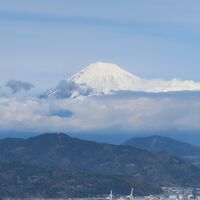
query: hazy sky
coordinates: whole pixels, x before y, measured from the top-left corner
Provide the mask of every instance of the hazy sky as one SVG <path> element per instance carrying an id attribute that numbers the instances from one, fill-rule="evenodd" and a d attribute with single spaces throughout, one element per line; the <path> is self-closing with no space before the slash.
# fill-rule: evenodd
<path id="1" fill-rule="evenodd" d="M 42 87 L 50 87 L 56 85 L 60 80 L 64 79 L 92 62 L 100 61 L 116 63 L 133 73 L 140 76 L 148 78 L 158 78 L 169 79 L 173 78 L 190 79 L 200 81 L 200 1 L 198 0 L 127 0 L 5 0 L 0 0 L 0 85 L 11 79 L 29 81 Z"/>

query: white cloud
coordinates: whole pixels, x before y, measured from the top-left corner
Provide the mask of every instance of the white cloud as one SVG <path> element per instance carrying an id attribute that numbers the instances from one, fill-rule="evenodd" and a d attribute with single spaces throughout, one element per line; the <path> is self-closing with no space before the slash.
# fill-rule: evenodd
<path id="1" fill-rule="evenodd" d="M 118 130 L 126 132 L 149 131 L 178 130 L 200 130 L 200 126 L 199 122 L 200 116 L 200 95 L 196 98 L 186 98 L 183 100 L 175 95 L 172 97 L 162 96 L 158 97 L 146 96 L 139 96 L 141 97 L 111 98 L 87 98 L 80 99 L 50 100 L 43 100 L 35 98 L 28 98 L 23 100 L 19 100 L 15 98 L 0 97 L 0 131 L 24 131 L 31 132 L 36 131 L 45 132 L 50 131 L 61 132 L 76 132 L 109 129 Z M 74 114 L 67 116 L 59 115 L 57 111 L 68 111 Z"/>
<path id="2" fill-rule="evenodd" d="M 196 82 L 192 80 L 186 80 L 174 79 L 166 81 L 167 80 L 159 79 L 155 79 L 149 80 L 141 79 L 141 81 L 139 84 L 138 89 L 139 91 L 154 92 L 161 92 L 178 91 L 200 91 L 200 82 Z"/>

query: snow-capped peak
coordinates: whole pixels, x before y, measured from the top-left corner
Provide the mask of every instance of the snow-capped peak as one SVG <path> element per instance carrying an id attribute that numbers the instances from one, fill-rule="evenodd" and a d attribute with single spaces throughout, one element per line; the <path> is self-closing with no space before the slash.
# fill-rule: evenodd
<path id="1" fill-rule="evenodd" d="M 140 78 L 124 70 L 118 66 L 114 64 L 109 63 L 97 62 L 98 63 L 91 64 L 82 70 L 71 77 L 70 80 L 78 85 L 81 85 L 91 89 L 95 94 L 108 94 L 112 92 L 112 91 L 127 90 L 133 90 L 134 85 L 140 80 Z"/>
<path id="2" fill-rule="evenodd" d="M 82 70 L 66 80 L 61 82 L 57 87 L 49 90 L 44 94 L 43 93 L 42 97 L 49 97 L 51 96 L 59 98 L 70 98 L 68 97 L 74 98 L 82 96 L 103 95 L 111 94 L 118 91 L 132 91 L 155 92 L 183 91 L 200 91 L 200 82 L 188 81 L 184 81 L 176 79 L 171 80 L 167 81 L 161 79 L 153 80 L 143 79 L 130 73 L 118 66 L 114 64 L 109 63 L 97 62 L 98 63 L 91 64 Z"/>

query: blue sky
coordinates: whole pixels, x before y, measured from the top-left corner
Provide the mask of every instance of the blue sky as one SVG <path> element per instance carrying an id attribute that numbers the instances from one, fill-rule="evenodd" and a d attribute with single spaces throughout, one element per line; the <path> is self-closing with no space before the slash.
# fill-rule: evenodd
<path id="1" fill-rule="evenodd" d="M 169 79 L 173 78 L 190 79 L 200 81 L 200 58 L 199 54 L 200 50 L 200 2 L 196 0 L 191 1 L 183 0 L 84 0 L 0 0 L 0 74 L 0 85 L 9 80 L 14 79 L 28 81 L 45 88 L 55 86 L 60 80 L 64 79 L 92 62 L 100 61 L 116 63 L 133 73 L 142 77 L 151 78 L 158 78 Z"/>
<path id="2" fill-rule="evenodd" d="M 42 89 L 56 86 L 60 80 L 64 79 L 91 63 L 99 61 L 114 63 L 139 76 L 151 79 L 171 79 L 176 78 L 200 81 L 200 0 L 191 0 L 81 0 L 0 0 L 0 86 L 12 79 L 31 82 Z M 144 97 L 140 96 L 132 98 L 127 97 L 112 99 L 87 98 L 78 104 L 76 100 L 71 99 L 61 100 L 45 100 L 31 97 L 39 91 L 32 91 L 27 94 L 21 92 L 18 97 L 6 96 L 0 96 L 0 133 L 6 131 L 44 132 L 48 131 L 73 132 L 100 130 L 117 130 L 126 132 L 151 131 L 200 131 L 199 121 L 200 115 L 199 93 L 189 93 L 185 96 L 162 96 L 157 99 L 156 95 Z"/>

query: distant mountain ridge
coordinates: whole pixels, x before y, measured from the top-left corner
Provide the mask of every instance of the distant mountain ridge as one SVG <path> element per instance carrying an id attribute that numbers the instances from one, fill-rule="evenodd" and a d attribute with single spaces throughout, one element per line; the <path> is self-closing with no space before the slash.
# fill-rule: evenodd
<path id="1" fill-rule="evenodd" d="M 58 98 L 74 98 L 82 96 L 107 95 L 114 94 L 112 93 L 123 91 L 135 91 L 151 92 L 149 93 L 155 92 L 155 93 L 159 92 L 182 91 L 200 91 L 200 83 L 192 81 L 184 81 L 175 79 L 168 81 L 160 80 L 162 79 L 150 80 L 141 78 L 127 71 L 116 65 L 111 63 L 97 62 L 90 65 L 75 74 L 71 77 L 61 82 L 57 87 L 49 89 L 45 93 L 40 96 L 43 98 L 47 98 L 51 97 Z"/>
<path id="2" fill-rule="evenodd" d="M 185 142 L 181 142 L 167 137 L 159 136 L 150 136 L 148 137 L 138 137 L 130 139 L 123 143 L 123 145 L 127 145 L 142 149 L 144 149 L 153 152 L 163 152 L 161 151 L 168 153 L 172 155 L 175 155 L 184 159 L 190 162 L 195 165 L 200 166 L 200 147 L 195 146 L 191 144 Z"/>
<path id="3" fill-rule="evenodd" d="M 155 79 L 150 79 L 142 78 L 125 70 L 121 67 L 115 64 L 111 63 L 100 62 L 96 62 L 89 65 L 84 68 L 78 72 L 62 81 L 55 87 L 48 89 L 43 92 L 39 92 L 42 87 L 35 90 L 32 95 L 41 98 L 56 98 L 60 99 L 69 98 L 74 98 L 86 96 L 103 96 L 119 94 L 125 93 L 129 94 L 130 93 L 141 92 L 149 94 L 163 93 L 174 92 L 194 92 L 200 91 L 200 82 L 196 82 L 192 80 L 181 80 L 176 78 L 171 80 Z M 18 81 L 14 80 L 10 80 L 7 84 L 0 86 L 0 96 L 11 96 L 16 95 L 19 93 L 23 93 L 28 96 L 30 91 L 36 86 L 28 82 Z"/>
<path id="4" fill-rule="evenodd" d="M 97 62 L 88 66 L 75 74 L 71 77 L 65 81 L 63 81 L 55 88 L 48 90 L 42 97 L 49 97 L 54 96 L 60 98 L 64 98 L 71 97 L 73 98 L 82 95 L 82 96 L 101 95 L 107 95 L 113 92 L 118 91 L 130 91 L 137 87 L 138 82 L 140 78 L 124 70 L 118 66 L 114 64 L 110 63 Z"/>

